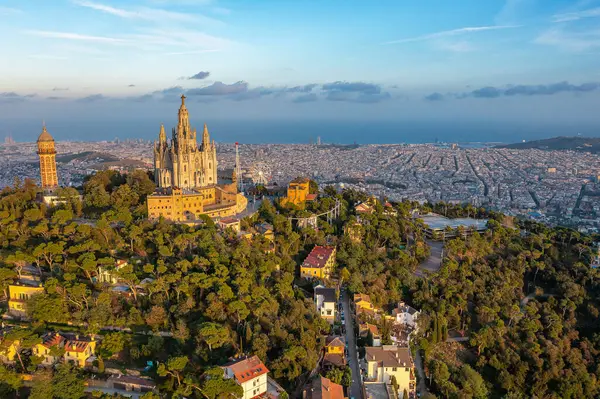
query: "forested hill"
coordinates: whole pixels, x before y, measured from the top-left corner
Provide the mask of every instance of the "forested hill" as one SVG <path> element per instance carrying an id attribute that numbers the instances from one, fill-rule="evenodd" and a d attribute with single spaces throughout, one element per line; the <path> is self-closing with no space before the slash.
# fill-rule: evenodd
<path id="1" fill-rule="evenodd" d="M 505 145 L 499 145 L 494 148 L 525 149 L 557 150 L 570 150 L 596 153 L 600 152 L 600 138 L 578 137 L 573 137 L 561 136 L 552 138 Z"/>

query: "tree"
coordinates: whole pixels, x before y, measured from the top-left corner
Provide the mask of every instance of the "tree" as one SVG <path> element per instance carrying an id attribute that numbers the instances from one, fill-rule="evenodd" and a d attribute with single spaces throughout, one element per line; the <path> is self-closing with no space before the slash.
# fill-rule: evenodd
<path id="1" fill-rule="evenodd" d="M 199 338 L 203 341 L 208 345 L 210 352 L 214 348 L 218 348 L 222 346 L 230 340 L 228 329 L 217 323 L 205 322 L 200 326 L 199 333 Z"/>
<path id="2" fill-rule="evenodd" d="M 34 374 L 29 399 L 52 399 L 53 397 L 52 375 L 51 372 L 39 372 Z"/>
<path id="3" fill-rule="evenodd" d="M 166 376 L 168 375 L 172 377 L 177 381 L 177 386 L 181 385 L 182 381 L 182 373 L 188 363 L 188 358 L 185 356 L 181 356 L 177 357 L 170 357 L 166 363 L 159 364 L 157 371 L 158 375 L 162 376 Z"/>
<path id="4" fill-rule="evenodd" d="M 8 332 L 5 336 L 2 342 L 1 346 L 12 346 L 15 350 L 20 364 L 23 371 L 26 371 L 26 369 L 21 355 L 23 351 L 32 349 L 31 348 L 42 341 L 40 338 L 30 330 L 26 329 L 16 329 Z"/>
<path id="5" fill-rule="evenodd" d="M 241 398 L 244 394 L 242 387 L 236 383 L 234 379 L 224 378 L 224 373 L 222 369 L 218 367 L 214 367 L 207 370 L 202 377 L 202 382 L 199 388 L 200 392 L 208 399 L 214 399 Z"/>
<path id="6" fill-rule="evenodd" d="M 57 399 L 79 399 L 85 396 L 85 389 L 84 380 L 81 375 L 79 369 L 75 366 L 68 363 L 63 363 L 54 375 L 52 379 L 53 397 Z"/>
<path id="7" fill-rule="evenodd" d="M 117 332 L 113 333 L 109 333 L 105 335 L 101 342 L 100 351 L 104 352 L 107 357 L 109 357 L 115 354 L 119 353 L 124 350 L 124 349 L 130 340 L 129 336 L 128 336 L 121 332 Z"/>
<path id="8" fill-rule="evenodd" d="M 150 312 L 146 315 L 145 319 L 147 324 L 155 331 L 159 331 L 161 327 L 166 327 L 168 322 L 167 314 L 163 306 L 156 305 L 151 308 Z"/>
<path id="9" fill-rule="evenodd" d="M 18 392 L 22 385 L 22 380 L 19 375 L 19 374 L 15 372 L 8 369 L 2 365 L 0 365 L 0 394 L 4 397 L 9 397 L 14 392 Z"/>
<path id="10" fill-rule="evenodd" d="M 474 399 L 483 399 L 488 397 L 488 390 L 484 381 L 480 374 L 476 372 L 473 368 L 466 364 L 461 367 L 461 383 L 464 392 L 472 393 Z"/>

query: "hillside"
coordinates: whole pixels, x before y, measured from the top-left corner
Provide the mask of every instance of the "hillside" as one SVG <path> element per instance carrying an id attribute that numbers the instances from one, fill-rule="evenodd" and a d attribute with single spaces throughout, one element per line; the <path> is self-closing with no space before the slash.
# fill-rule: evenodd
<path id="1" fill-rule="evenodd" d="M 56 161 L 60 163 L 66 163 L 70 162 L 74 160 L 83 161 L 111 162 L 118 161 L 119 158 L 111 154 L 93 151 L 87 151 L 83 152 L 74 154 L 68 154 L 57 156 Z"/>
<path id="2" fill-rule="evenodd" d="M 561 136 L 552 138 L 540 140 L 536 140 L 527 142 L 496 146 L 495 148 L 524 149 L 560 150 L 569 150 L 590 152 L 595 153 L 600 152 L 600 138 L 578 137 L 571 137 Z"/>

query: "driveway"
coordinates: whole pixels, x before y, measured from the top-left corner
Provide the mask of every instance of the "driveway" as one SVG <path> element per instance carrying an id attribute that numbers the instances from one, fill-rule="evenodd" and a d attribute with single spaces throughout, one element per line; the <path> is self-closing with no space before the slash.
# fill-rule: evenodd
<path id="1" fill-rule="evenodd" d="M 417 392 L 422 396 L 428 392 L 425 382 L 425 375 L 422 358 L 421 354 L 418 349 L 414 360 L 415 362 L 415 368 L 418 374 L 418 379 Z"/>
<path id="2" fill-rule="evenodd" d="M 420 277 L 424 277 L 426 272 L 433 273 L 437 272 L 441 266 L 442 259 L 443 243 L 442 241 L 426 240 L 426 242 L 431 248 L 430 255 L 427 259 L 420 263 L 416 270 L 414 274 Z"/>
<path id="3" fill-rule="evenodd" d="M 361 379 L 358 358 L 358 354 L 354 332 L 354 320 L 350 309 L 348 292 L 344 291 L 342 295 L 343 307 L 345 318 L 346 340 L 348 348 L 348 361 L 350 368 L 351 366 L 353 380 L 348 397 L 356 399 L 362 399 Z"/>

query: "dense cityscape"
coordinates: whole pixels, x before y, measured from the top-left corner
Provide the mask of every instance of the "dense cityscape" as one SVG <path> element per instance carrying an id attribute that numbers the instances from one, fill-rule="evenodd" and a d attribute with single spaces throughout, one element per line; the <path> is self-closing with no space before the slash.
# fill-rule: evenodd
<path id="1" fill-rule="evenodd" d="M 429 144 L 417 145 L 364 145 L 360 146 L 283 144 L 248 145 L 240 144 L 239 151 L 244 180 L 251 186 L 256 168 L 263 172 L 268 183 L 283 186 L 298 176 L 309 176 L 320 184 L 353 188 L 395 201 L 406 199 L 434 203 L 440 201 L 455 204 L 469 203 L 513 215 L 522 215 L 552 225 L 578 226 L 582 231 L 596 232 L 600 222 L 600 189 L 598 185 L 600 158 L 596 154 L 572 151 L 551 151 L 534 149 L 520 150 L 487 147 L 465 148 L 454 145 Z M 152 143 L 144 140 L 115 141 L 106 142 L 58 142 L 57 147 L 61 184 L 68 186 L 80 186 L 87 175 L 103 169 L 125 170 L 137 167 L 152 168 Z M 0 186 L 12 185 L 15 178 L 37 178 L 38 168 L 36 163 L 35 144 L 30 143 L 0 145 Z M 235 148 L 233 144 L 218 144 L 219 170 L 232 170 L 235 163 Z"/>

